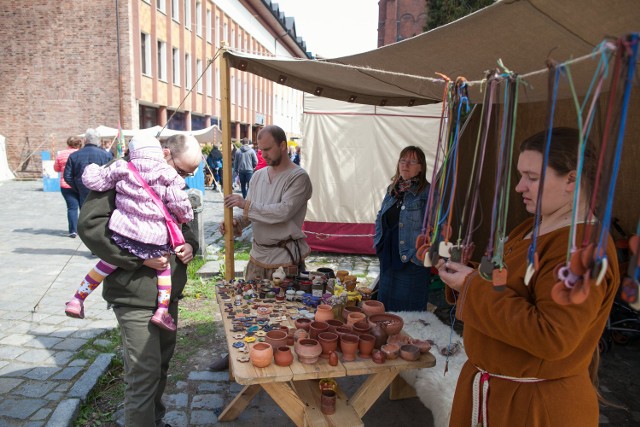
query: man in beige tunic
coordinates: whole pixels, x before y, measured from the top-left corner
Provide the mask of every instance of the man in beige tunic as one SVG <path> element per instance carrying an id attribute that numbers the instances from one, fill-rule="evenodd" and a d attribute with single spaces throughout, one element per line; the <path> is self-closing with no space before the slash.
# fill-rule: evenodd
<path id="1" fill-rule="evenodd" d="M 268 166 L 257 171 L 251 179 L 246 200 L 240 194 L 232 194 L 225 196 L 224 203 L 225 207 L 239 207 L 243 213 L 235 215 L 233 221 L 235 234 L 240 235 L 242 229 L 251 224 L 253 228 L 253 240 L 250 258 L 244 278 L 250 280 L 260 277 L 269 279 L 275 269 L 282 266 L 290 274 L 297 274 L 298 269 L 304 267 L 304 261 L 310 251 L 301 228 L 307 211 L 307 203 L 312 194 L 312 184 L 306 171 L 292 162 L 287 153 L 287 139 L 284 130 L 274 125 L 268 125 L 260 131 L 257 138 L 259 148 Z M 224 234 L 224 224 L 219 228 Z"/>

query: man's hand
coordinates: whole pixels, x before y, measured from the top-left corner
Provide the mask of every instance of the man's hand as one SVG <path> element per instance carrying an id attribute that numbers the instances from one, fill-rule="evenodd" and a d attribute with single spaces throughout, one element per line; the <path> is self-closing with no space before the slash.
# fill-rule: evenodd
<path id="1" fill-rule="evenodd" d="M 175 248 L 176 255 L 179 260 L 184 264 L 187 265 L 193 258 L 193 248 L 189 243 L 185 243 L 184 245 L 179 246 Z"/>
<path id="2" fill-rule="evenodd" d="M 151 268 L 155 270 L 166 270 L 170 265 L 169 259 L 170 260 L 169 254 L 167 254 L 157 258 L 153 258 L 144 260 L 143 265 Z"/>
<path id="3" fill-rule="evenodd" d="M 240 207 L 238 208 L 244 209 L 245 205 L 245 200 L 241 195 L 237 194 L 229 194 L 224 197 L 224 206 L 227 208 Z"/>
<path id="4" fill-rule="evenodd" d="M 234 218 L 233 221 L 233 225 L 234 235 L 239 237 L 242 233 L 242 229 L 240 228 L 238 220 Z M 226 230 L 224 222 L 221 222 L 219 226 L 219 232 L 223 235 L 224 235 Z"/>

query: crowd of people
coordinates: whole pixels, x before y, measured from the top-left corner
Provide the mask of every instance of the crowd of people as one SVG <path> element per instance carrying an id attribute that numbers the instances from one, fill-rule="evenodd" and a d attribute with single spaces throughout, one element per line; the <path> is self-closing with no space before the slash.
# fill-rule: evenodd
<path id="1" fill-rule="evenodd" d="M 542 171 L 547 132 L 536 134 L 521 143 L 517 166 L 520 179 L 515 187 L 528 213 L 540 213 L 541 220 L 537 225 L 538 265 L 532 278 L 525 282 L 527 256 L 536 224 L 530 218 L 511 230 L 503 256 L 510 269 L 503 292 L 494 292 L 492 283 L 482 278 L 475 266 L 443 259 L 434 266 L 446 287 L 447 300 L 456 306 L 455 316 L 464 322 L 464 345 L 469 359 L 460 373 L 452 410 L 451 426 L 485 423 L 490 417 L 493 425 L 521 425 L 524 416 L 528 425 L 598 425 L 598 396 L 596 387 L 598 360 L 597 343 L 604 328 L 620 281 L 614 244 L 610 238 L 605 250 L 610 262 L 599 286 L 593 287 L 588 299 L 581 305 L 559 305 L 552 299 L 552 290 L 557 281 L 555 269 L 564 259 L 573 213 L 586 214 L 595 176 L 585 172 L 577 183 L 577 155 L 580 136 L 576 129 L 552 129 L 546 170 Z M 80 150 L 78 140 L 70 137 L 67 150 L 59 152 L 55 170 L 64 171 L 60 186 L 68 208 L 69 235 L 78 233 L 90 250 L 101 259 L 67 305 L 68 316 L 84 317 L 82 300 L 104 280 L 103 296 L 114 310 L 123 337 L 126 388 L 125 403 L 126 425 L 163 425 L 164 407 L 161 400 L 175 343 L 178 300 L 186 281 L 186 268 L 199 244 L 187 224 L 192 217 L 183 191 L 184 177 L 196 170 L 201 159 L 199 146 L 193 138 L 178 136 L 159 141 L 154 139 L 132 141 L 127 159 L 113 161 L 96 145 L 89 129 L 85 135 L 85 147 Z M 232 157 L 231 167 L 240 180 L 240 192 L 224 195 L 224 207 L 237 208 L 230 231 L 220 224 L 220 232 L 240 235 L 243 228 L 252 225 L 253 239 L 245 279 L 266 278 L 281 266 L 292 276 L 305 269 L 305 260 L 310 252 L 302 227 L 314 186 L 300 163 L 300 147 L 290 150 L 283 128 L 269 124 L 259 131 L 255 145 L 245 138 Z M 389 311 L 421 311 L 427 308 L 431 269 L 417 258 L 415 242 L 422 229 L 430 186 L 424 150 L 416 146 L 407 146 L 400 152 L 376 218 L 373 245 L 380 262 L 378 297 Z M 133 164 L 181 226 L 184 239 L 179 246 L 171 246 L 164 218 L 148 195 L 141 192 L 129 165 Z M 222 182 L 222 167 L 226 167 L 220 150 L 215 146 L 206 159 L 217 186 Z M 588 149 L 584 156 L 586 172 L 596 158 Z M 573 205 L 574 190 L 580 183 L 582 204 Z M 229 360 L 219 360 L 211 369 L 224 369 Z M 541 198 L 541 172 L 546 177 Z M 82 206 L 78 223 L 76 207 Z"/>

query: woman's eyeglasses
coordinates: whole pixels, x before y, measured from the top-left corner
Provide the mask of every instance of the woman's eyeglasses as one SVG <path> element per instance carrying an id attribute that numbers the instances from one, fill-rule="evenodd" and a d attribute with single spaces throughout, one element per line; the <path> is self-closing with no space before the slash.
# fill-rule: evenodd
<path id="1" fill-rule="evenodd" d="M 419 161 L 414 159 L 411 160 L 407 159 L 400 159 L 399 162 L 399 164 L 406 165 L 410 165 L 414 166 L 419 164 Z"/>

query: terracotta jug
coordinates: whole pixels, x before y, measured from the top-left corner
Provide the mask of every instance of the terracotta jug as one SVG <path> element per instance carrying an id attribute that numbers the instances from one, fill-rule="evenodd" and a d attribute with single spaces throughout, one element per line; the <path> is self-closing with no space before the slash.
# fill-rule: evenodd
<path id="1" fill-rule="evenodd" d="M 321 304 L 316 307 L 318 308 L 317 309 L 315 315 L 315 320 L 318 321 L 325 322 L 325 321 L 333 319 L 334 317 L 332 309 L 332 306 L 325 304 Z"/>
<path id="2" fill-rule="evenodd" d="M 277 348 L 274 356 L 276 365 L 284 367 L 291 365 L 293 361 L 293 355 L 290 348 L 286 346 L 281 347 Z"/>
<path id="3" fill-rule="evenodd" d="M 382 322 L 373 324 L 375 325 L 369 329 L 369 333 L 375 337 L 375 341 L 374 348 L 379 349 L 386 344 L 389 336 L 386 329 L 386 324 Z"/>
<path id="4" fill-rule="evenodd" d="M 269 366 L 273 358 L 273 349 L 271 345 L 265 342 L 261 342 L 253 345 L 250 351 L 249 357 L 253 365 L 259 368 L 263 368 Z"/>

